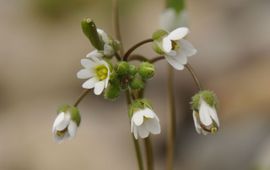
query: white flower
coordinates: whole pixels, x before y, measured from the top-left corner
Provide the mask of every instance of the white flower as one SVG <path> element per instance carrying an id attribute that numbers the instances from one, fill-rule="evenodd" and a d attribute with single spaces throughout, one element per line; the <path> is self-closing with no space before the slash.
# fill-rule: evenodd
<path id="1" fill-rule="evenodd" d="M 171 32 L 166 36 L 162 38 L 161 47 L 161 49 L 164 53 L 166 59 L 174 68 L 178 70 L 182 70 L 184 69 L 184 65 L 187 64 L 187 57 L 191 56 L 195 54 L 196 54 L 197 50 L 193 47 L 191 43 L 186 40 L 182 39 L 189 33 L 189 29 L 185 27 L 180 27 Z"/>
<path id="2" fill-rule="evenodd" d="M 199 108 L 199 112 L 195 111 L 193 111 L 193 117 L 195 126 L 197 133 L 206 135 L 210 133 L 216 133 L 220 125 L 219 121 L 215 107 L 212 107 L 206 103 L 203 99 L 201 99 Z"/>
<path id="3" fill-rule="evenodd" d="M 185 26 L 187 22 L 187 14 L 186 10 L 183 10 L 179 12 L 176 12 L 175 9 L 171 8 L 168 8 L 161 14 L 160 19 L 160 27 L 168 31 L 171 31 L 179 27 L 180 26 Z"/>
<path id="4" fill-rule="evenodd" d="M 113 56 L 115 52 L 112 46 L 111 45 L 111 40 L 107 34 L 106 32 L 105 32 L 101 29 L 97 29 L 97 31 L 99 35 L 104 43 L 103 51 L 105 56 Z"/>
<path id="5" fill-rule="evenodd" d="M 144 108 L 133 113 L 133 115 L 131 119 L 131 131 L 134 135 L 134 136 L 137 140 L 139 135 L 140 138 L 145 138 L 149 136 L 150 133 L 155 134 L 159 134 L 161 130 L 159 120 L 157 116 L 152 110 L 148 108 Z"/>
<path id="6" fill-rule="evenodd" d="M 99 53 L 94 51 L 94 52 L 89 53 L 87 56 L 89 58 L 85 59 L 81 59 L 81 64 L 84 68 L 85 69 L 81 69 L 77 74 L 77 77 L 81 79 L 89 79 L 83 83 L 82 86 L 82 87 L 86 89 L 90 89 L 94 88 L 94 93 L 99 96 L 108 85 L 108 83 L 110 76 L 110 68 L 108 63 L 104 60 L 98 57 Z"/>
<path id="7" fill-rule="evenodd" d="M 60 143 L 64 140 L 67 139 L 71 139 L 75 136 L 77 129 L 78 126 L 76 122 L 71 119 L 71 116 L 69 112 L 62 112 L 60 113 L 59 113 L 55 120 L 53 124 L 52 132 L 54 136 L 54 140 L 58 143 Z"/>

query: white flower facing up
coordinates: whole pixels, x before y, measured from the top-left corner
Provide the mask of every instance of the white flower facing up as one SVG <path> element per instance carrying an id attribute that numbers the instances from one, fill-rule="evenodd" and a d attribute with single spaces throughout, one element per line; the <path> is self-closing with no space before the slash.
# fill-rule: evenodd
<path id="1" fill-rule="evenodd" d="M 86 89 L 90 89 L 94 88 L 94 94 L 99 95 L 103 92 L 104 89 L 108 86 L 108 82 L 110 77 L 110 68 L 108 63 L 104 60 L 99 57 L 100 53 L 94 51 L 88 54 L 86 59 L 81 59 L 81 63 L 84 68 L 80 70 L 77 74 L 77 77 L 80 79 L 89 79 L 83 83 L 82 86 L 82 87 Z"/>
<path id="2" fill-rule="evenodd" d="M 76 134 L 78 125 L 77 124 L 74 120 L 71 119 L 71 114 L 68 112 L 62 112 L 60 113 L 59 113 L 54 122 L 53 125 L 52 131 L 54 139 L 57 143 L 61 143 L 63 140 L 68 139 L 72 139 L 75 135 Z"/>
<path id="3" fill-rule="evenodd" d="M 176 69 L 178 70 L 182 70 L 184 69 L 184 65 L 187 64 L 187 58 L 191 56 L 196 54 L 197 50 L 193 47 L 191 43 L 186 40 L 182 39 L 189 33 L 189 29 L 185 27 L 180 27 L 171 32 L 166 36 L 163 37 L 161 43 L 161 49 L 163 52 L 167 61 Z"/>
<path id="4" fill-rule="evenodd" d="M 157 116 L 152 110 L 146 107 L 147 108 L 141 109 L 133 113 L 131 120 L 131 132 L 135 135 L 133 136 L 137 139 L 139 138 L 137 137 L 144 138 L 148 137 L 150 133 L 155 134 L 160 134 L 161 129 L 160 128 L 159 118 Z"/>
<path id="5" fill-rule="evenodd" d="M 195 126 L 197 133 L 206 135 L 210 133 L 214 134 L 215 133 L 216 133 L 220 125 L 219 121 L 215 107 L 212 107 L 206 103 L 203 99 L 201 99 L 199 108 L 199 112 L 195 111 L 193 111 L 193 117 Z"/>
<path id="6" fill-rule="evenodd" d="M 105 56 L 113 56 L 115 52 L 114 49 L 111 44 L 112 42 L 112 41 L 109 37 L 106 32 L 105 32 L 101 29 L 97 29 L 97 31 L 99 35 L 104 43 L 103 51 Z"/>

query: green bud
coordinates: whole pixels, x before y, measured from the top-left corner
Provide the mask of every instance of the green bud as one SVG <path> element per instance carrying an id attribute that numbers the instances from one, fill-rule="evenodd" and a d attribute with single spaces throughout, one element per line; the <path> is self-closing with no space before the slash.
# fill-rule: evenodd
<path id="1" fill-rule="evenodd" d="M 137 73 L 137 69 L 135 65 L 129 64 L 129 68 L 128 73 L 133 76 Z"/>
<path id="2" fill-rule="evenodd" d="M 159 40 L 163 37 L 169 34 L 164 30 L 161 29 L 156 31 L 152 34 L 152 39 L 155 40 Z"/>
<path id="3" fill-rule="evenodd" d="M 105 91 L 104 95 L 105 99 L 111 100 L 115 100 L 120 94 L 120 88 L 119 84 L 109 84 Z"/>
<path id="4" fill-rule="evenodd" d="M 139 76 L 135 76 L 137 77 L 133 78 L 129 85 L 130 85 L 130 88 L 135 90 L 144 88 L 144 82 Z"/>
<path id="5" fill-rule="evenodd" d="M 101 40 L 97 31 L 96 24 L 95 26 L 94 20 L 93 22 L 90 18 L 86 18 L 82 20 L 81 25 L 83 33 L 87 36 L 93 46 L 98 50 L 103 50 L 104 46 L 103 48 L 103 42 Z"/>
<path id="6" fill-rule="evenodd" d="M 149 79 L 153 77 L 155 72 L 155 68 L 154 65 L 148 62 L 142 62 L 139 67 L 139 73 L 143 79 Z"/>
<path id="7" fill-rule="evenodd" d="M 217 106 L 217 98 L 214 92 L 208 90 L 204 90 L 202 91 L 201 91 L 194 95 L 192 98 L 191 106 L 193 110 L 198 111 L 199 109 L 201 99 L 203 99 L 209 106 L 214 107 L 216 108 Z"/>
<path id="8" fill-rule="evenodd" d="M 129 65 L 126 61 L 122 61 L 118 63 L 116 71 L 118 75 L 127 75 L 129 71 Z"/>

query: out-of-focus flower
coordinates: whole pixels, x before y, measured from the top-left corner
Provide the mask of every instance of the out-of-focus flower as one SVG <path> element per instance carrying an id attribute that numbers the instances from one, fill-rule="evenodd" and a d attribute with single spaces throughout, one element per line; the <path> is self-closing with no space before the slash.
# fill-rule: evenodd
<path id="1" fill-rule="evenodd" d="M 94 88 L 94 93 L 99 96 L 108 85 L 109 80 L 111 71 L 110 72 L 110 67 L 108 63 L 104 60 L 98 57 L 99 53 L 95 52 L 93 54 L 93 52 L 86 56 L 89 57 L 85 59 L 81 59 L 81 63 L 84 68 L 80 70 L 77 74 L 77 77 L 81 79 L 89 79 L 83 83 L 82 87 L 86 89 L 90 89 Z"/>
<path id="2" fill-rule="evenodd" d="M 187 22 L 187 14 L 186 10 L 181 10 L 183 11 L 178 12 L 174 9 L 172 8 L 168 8 L 161 14 L 160 19 L 160 26 L 163 30 L 164 29 L 168 31 L 171 31 L 179 27 L 180 26 L 186 26 Z"/>
<path id="3" fill-rule="evenodd" d="M 208 91 L 204 91 L 200 92 L 193 97 L 192 105 L 193 109 L 193 116 L 196 132 L 197 130 L 197 133 L 206 135 L 210 133 L 212 134 L 216 133 L 220 126 L 219 120 L 217 115 L 216 106 L 217 101 L 216 100 L 215 96 L 212 92 Z"/>
<path id="4" fill-rule="evenodd" d="M 184 66 L 187 62 L 187 57 L 189 57 L 196 54 L 197 50 L 195 49 L 191 43 L 186 40 L 182 39 L 189 33 L 189 29 L 185 27 L 181 27 L 176 29 L 169 33 L 163 30 L 158 31 L 153 34 L 154 44 L 154 50 L 158 53 L 164 55 L 169 64 L 171 64 L 175 69 L 179 70 L 183 70 Z"/>
<path id="5" fill-rule="evenodd" d="M 81 119 L 79 112 L 77 108 L 70 106 L 66 105 L 61 108 L 53 124 L 52 132 L 53 134 L 54 140 L 58 143 L 60 143 L 66 139 L 72 139 L 75 135 L 77 131 L 77 129 L 80 123 Z"/>

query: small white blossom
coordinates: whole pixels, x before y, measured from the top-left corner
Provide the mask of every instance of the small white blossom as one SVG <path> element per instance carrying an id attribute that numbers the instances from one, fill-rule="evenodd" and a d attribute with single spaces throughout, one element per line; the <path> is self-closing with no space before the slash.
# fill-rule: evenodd
<path id="1" fill-rule="evenodd" d="M 176 12 L 175 9 L 171 8 L 168 8 L 161 14 L 160 19 L 160 27 L 168 31 L 171 31 L 179 27 L 180 26 L 185 26 L 187 22 L 187 14 L 186 10 L 183 10 L 179 12 Z"/>
<path id="2" fill-rule="evenodd" d="M 210 133 L 216 133 L 220 125 L 219 121 L 215 107 L 212 107 L 208 104 L 202 99 L 201 99 L 199 108 L 199 112 L 195 111 L 193 111 L 193 117 L 195 126 L 197 133 L 206 135 Z"/>
<path id="3" fill-rule="evenodd" d="M 63 112 L 59 113 L 54 122 L 53 125 L 52 131 L 54 139 L 57 143 L 61 143 L 63 140 L 67 139 L 71 139 L 75 136 L 77 129 L 78 126 L 76 122 L 71 119 L 71 116 L 69 112 L 65 113 L 66 112 Z"/>
<path id="4" fill-rule="evenodd" d="M 113 56 L 115 52 L 112 46 L 111 45 L 111 40 L 109 36 L 108 36 L 106 32 L 105 32 L 101 29 L 97 29 L 97 31 L 99 35 L 104 43 L 103 51 L 105 56 Z"/>
<path id="5" fill-rule="evenodd" d="M 131 132 L 135 135 L 133 136 L 137 139 L 139 138 L 137 137 L 144 138 L 148 137 L 150 133 L 155 134 L 159 134 L 161 130 L 160 127 L 159 119 L 155 113 L 150 109 L 148 108 L 144 108 L 133 113 L 133 115 L 131 119 Z"/>
<path id="6" fill-rule="evenodd" d="M 171 32 L 166 36 L 162 38 L 161 47 L 161 49 L 164 53 L 166 59 L 174 68 L 178 70 L 182 70 L 184 69 L 184 65 L 187 64 L 187 57 L 189 57 L 195 54 L 196 54 L 197 50 L 193 47 L 191 43 L 186 40 L 182 39 L 189 33 L 189 29 L 185 27 L 180 27 Z"/>
<path id="7" fill-rule="evenodd" d="M 77 74 L 77 77 L 80 79 L 89 79 L 83 83 L 82 86 L 82 87 L 86 89 L 90 89 L 94 88 L 94 93 L 99 96 L 108 85 L 108 83 L 110 76 L 110 68 L 108 63 L 104 60 L 98 57 L 99 53 L 97 52 L 92 52 L 87 55 L 88 58 L 84 59 L 81 59 L 81 64 L 84 68 L 80 70 Z"/>

